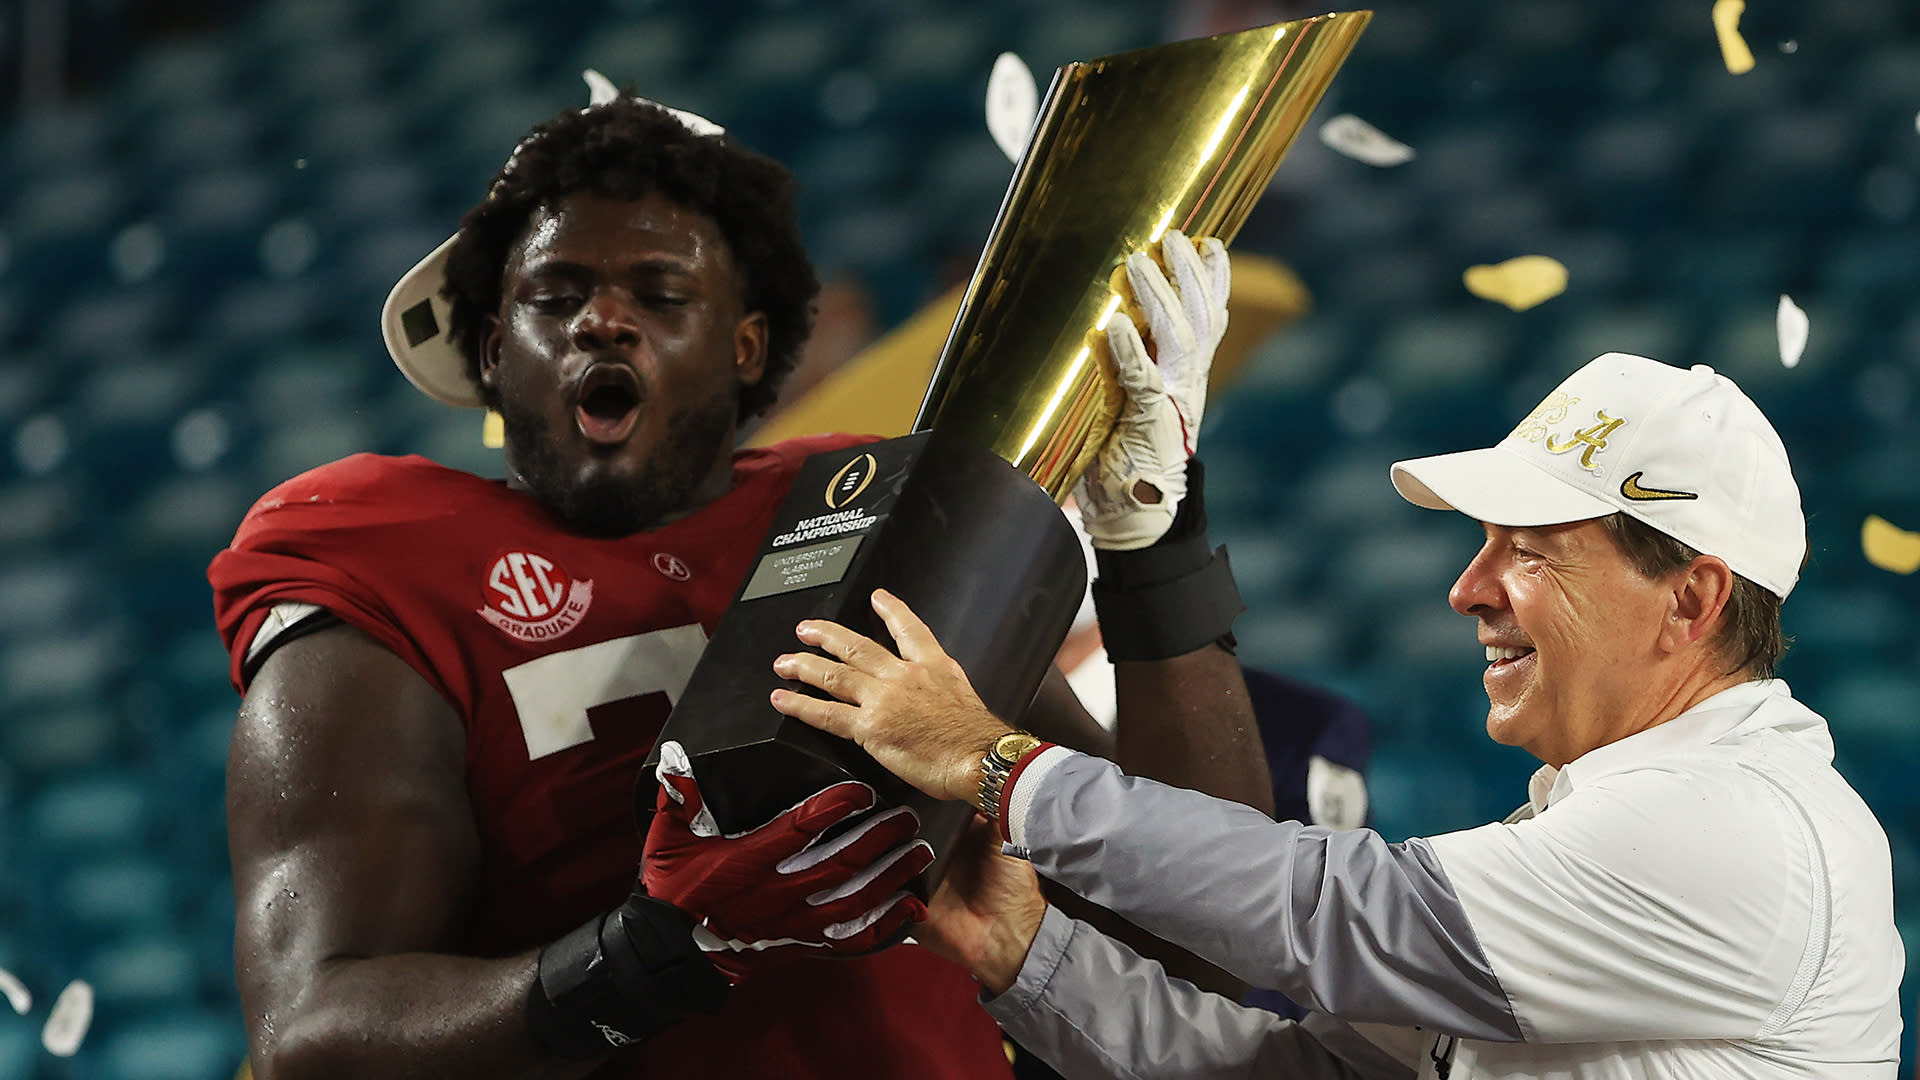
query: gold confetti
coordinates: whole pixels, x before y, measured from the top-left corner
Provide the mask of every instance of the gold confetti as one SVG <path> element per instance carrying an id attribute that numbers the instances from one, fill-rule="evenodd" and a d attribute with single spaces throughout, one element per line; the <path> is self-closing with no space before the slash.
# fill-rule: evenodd
<path id="1" fill-rule="evenodd" d="M 504 425 L 503 416 L 490 408 L 485 414 L 481 438 L 484 447 L 491 449 L 501 449 L 504 445 Z"/>
<path id="2" fill-rule="evenodd" d="M 1903 575 L 1911 574 L 1920 569 L 1920 534 L 1903 529 L 1876 515 L 1868 515 L 1863 524 L 1861 534 L 1862 547 L 1867 560 L 1876 567 Z"/>
<path id="3" fill-rule="evenodd" d="M 1755 59 L 1749 47 L 1739 32 L 1738 25 L 1746 6 L 1744 0 L 1716 0 L 1712 10 L 1712 19 L 1725 64 L 1730 73 L 1737 75 L 1750 71 L 1755 65 Z"/>
<path id="4" fill-rule="evenodd" d="M 1503 304 L 1516 311 L 1526 310 L 1564 292 L 1568 282 L 1568 270 L 1558 261 L 1545 255 L 1528 255 L 1514 258 L 1495 265 L 1477 265 L 1466 270 L 1463 276 L 1465 287 L 1475 296 Z"/>

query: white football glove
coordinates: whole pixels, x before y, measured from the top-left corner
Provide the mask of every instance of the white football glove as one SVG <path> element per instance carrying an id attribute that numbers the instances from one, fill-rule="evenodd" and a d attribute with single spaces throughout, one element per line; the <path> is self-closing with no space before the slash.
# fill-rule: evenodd
<path id="1" fill-rule="evenodd" d="M 1111 318 L 1106 333 L 1119 384 L 1127 396 L 1113 431 L 1075 491 L 1086 528 L 1096 548 L 1127 551 L 1148 546 L 1165 535 L 1186 492 L 1186 461 L 1192 455 L 1204 409 L 1210 365 L 1227 324 L 1226 304 L 1230 285 L 1230 260 L 1223 243 L 1214 237 L 1193 241 L 1171 228 L 1160 242 L 1161 255 L 1173 277 L 1172 284 L 1146 251 L 1131 253 L 1124 262 L 1134 301 L 1145 317 L 1158 361 L 1151 357 L 1132 318 Z"/>

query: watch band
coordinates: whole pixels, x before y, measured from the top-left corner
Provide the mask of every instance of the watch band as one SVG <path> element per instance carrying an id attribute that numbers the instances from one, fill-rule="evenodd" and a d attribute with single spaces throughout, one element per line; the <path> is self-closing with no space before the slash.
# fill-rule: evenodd
<path id="1" fill-rule="evenodd" d="M 1045 744 L 1040 738 L 1024 731 L 1014 731 L 1000 736 L 982 758 L 980 780 L 977 794 L 979 808 L 989 819 L 997 822 L 1000 818 L 1003 790 L 1009 776 L 1021 760 Z"/>

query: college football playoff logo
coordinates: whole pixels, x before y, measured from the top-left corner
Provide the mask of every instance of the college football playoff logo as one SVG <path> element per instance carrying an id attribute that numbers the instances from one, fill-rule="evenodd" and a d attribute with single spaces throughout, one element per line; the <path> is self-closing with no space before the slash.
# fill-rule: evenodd
<path id="1" fill-rule="evenodd" d="M 832 510 L 839 510 L 858 498 L 866 489 L 877 470 L 877 462 L 871 453 L 862 453 L 843 466 L 831 479 L 824 494 L 825 505 Z"/>
<path id="2" fill-rule="evenodd" d="M 563 636 L 579 624 L 592 602 L 592 580 L 574 580 L 561 568 L 540 554 L 514 550 L 500 556 L 488 572 L 485 590 L 489 602 L 476 612 L 496 628 L 523 642 L 547 641 Z"/>

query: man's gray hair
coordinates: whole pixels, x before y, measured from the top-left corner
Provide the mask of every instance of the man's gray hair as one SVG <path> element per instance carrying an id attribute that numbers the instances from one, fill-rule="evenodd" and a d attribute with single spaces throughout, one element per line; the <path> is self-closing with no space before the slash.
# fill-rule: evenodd
<path id="1" fill-rule="evenodd" d="M 1736 573 L 1734 588 L 1723 611 L 1715 644 L 1729 665 L 1726 674 L 1742 672 L 1755 679 L 1771 678 L 1791 642 L 1780 625 L 1781 597 Z M 1701 553 L 1682 542 L 1626 514 L 1617 512 L 1601 520 L 1639 573 L 1652 580 L 1689 566 Z"/>

